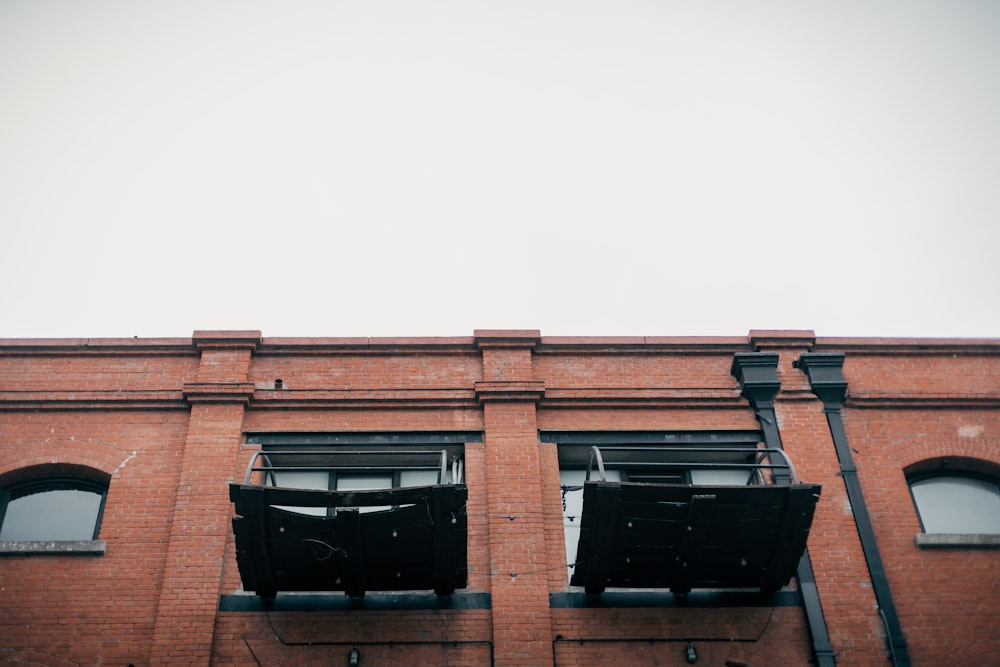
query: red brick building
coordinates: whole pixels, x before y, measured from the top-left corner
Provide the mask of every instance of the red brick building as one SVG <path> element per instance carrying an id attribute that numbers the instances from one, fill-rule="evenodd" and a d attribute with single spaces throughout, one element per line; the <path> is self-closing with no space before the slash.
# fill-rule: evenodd
<path id="1" fill-rule="evenodd" d="M 483 331 L 461 338 L 262 338 L 259 332 L 196 331 L 191 339 L 1 340 L 0 350 L 0 664 L 65 665 L 239 664 L 244 665 L 773 665 L 1000 665 L 1000 340 L 818 338 L 810 331 L 752 331 L 748 337 L 543 337 L 536 331 Z"/>

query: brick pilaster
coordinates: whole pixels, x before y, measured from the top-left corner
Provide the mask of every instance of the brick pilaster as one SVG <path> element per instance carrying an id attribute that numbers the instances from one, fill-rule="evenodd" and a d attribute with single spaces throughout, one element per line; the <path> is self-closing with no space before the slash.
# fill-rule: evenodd
<path id="1" fill-rule="evenodd" d="M 191 407 L 161 587 L 150 659 L 152 664 L 209 664 L 226 540 L 231 514 L 227 484 L 232 480 L 241 440 L 244 411 L 252 395 L 253 386 L 247 382 L 250 358 L 260 341 L 260 332 L 194 332 L 194 343 L 202 353 L 197 382 L 186 384 L 183 392 Z"/>
<path id="2" fill-rule="evenodd" d="M 483 355 L 483 381 L 476 384 L 476 391 L 484 410 L 488 507 L 490 512 L 490 574 L 493 614 L 493 633 L 498 667 L 548 665 L 552 660 L 551 618 L 549 612 L 547 559 L 543 514 L 542 479 L 536 417 L 536 403 L 544 392 L 544 386 L 532 379 L 532 351 L 540 338 L 537 331 L 476 331 L 476 343 Z"/>

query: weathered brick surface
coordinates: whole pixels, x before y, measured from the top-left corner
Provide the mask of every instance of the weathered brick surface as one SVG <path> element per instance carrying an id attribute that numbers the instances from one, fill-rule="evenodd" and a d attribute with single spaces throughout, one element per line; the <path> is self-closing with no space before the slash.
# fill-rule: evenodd
<path id="1" fill-rule="evenodd" d="M 780 354 L 776 411 L 782 438 L 802 480 L 824 484 L 808 546 L 838 665 L 887 665 L 884 632 L 822 405 L 794 362 L 803 351 L 844 351 L 848 391 L 843 420 L 914 665 L 991 664 L 1000 649 L 994 626 L 1000 615 L 1000 549 L 918 549 L 913 539 L 920 530 L 904 471 L 932 459 L 1000 465 L 1000 345 L 995 341 L 925 341 L 817 338 L 810 332 L 758 331 L 741 338 L 547 338 L 533 331 L 478 331 L 473 337 L 441 339 L 261 339 L 258 332 L 196 332 L 192 339 L 36 341 L 0 341 L 0 484 L 9 484 L 35 465 L 51 471 L 88 468 L 111 479 L 100 537 L 109 544 L 105 556 L 0 557 L 0 664 L 96 665 L 155 664 L 311 665 L 344 664 L 351 646 L 358 643 L 363 665 L 520 665 L 681 665 L 687 640 L 694 640 L 701 664 L 808 664 L 812 647 L 800 607 L 648 608 L 550 608 L 549 594 L 568 592 L 556 446 L 538 443 L 538 431 L 623 431 L 756 430 L 759 424 L 729 371 L 733 353 L 763 350 Z M 220 595 L 239 594 L 227 483 L 241 478 L 255 446 L 244 443 L 249 432 L 481 432 L 483 442 L 467 444 L 469 592 L 491 594 L 492 609 L 293 612 L 218 612 Z"/>
<path id="2" fill-rule="evenodd" d="M 286 390 L 326 389 L 353 390 L 444 388 L 468 388 L 481 378 L 482 362 L 478 354 L 471 349 L 463 352 L 408 352 L 404 354 L 381 352 L 362 354 L 351 352 L 292 358 L 286 356 L 264 355 L 255 360 L 250 379 L 253 383 L 282 379 Z"/>
<path id="3" fill-rule="evenodd" d="M 105 556 L 55 556 L 0 559 L 0 658 L 32 659 L 32 652 L 15 654 L 14 649 L 35 651 L 37 664 L 54 664 L 57 657 L 73 664 L 140 664 L 148 659 L 170 530 L 182 449 L 187 427 L 187 414 L 184 410 L 144 412 L 128 410 L 108 413 L 62 410 L 46 412 L 0 411 L 0 479 L 26 466 L 44 466 L 56 462 L 95 469 L 112 477 L 100 537 L 108 542 Z"/>
<path id="4" fill-rule="evenodd" d="M 903 471 L 924 461 L 947 459 L 958 465 L 964 460 L 974 467 L 990 461 L 995 468 L 1000 462 L 1000 419 L 996 408 L 983 409 L 981 399 L 1000 395 L 1000 356 L 992 352 L 980 350 L 931 350 L 912 355 L 877 356 L 847 353 L 845 372 L 854 400 L 849 399 L 844 419 L 890 583 L 914 664 L 991 664 L 1000 645 L 996 635 L 996 619 L 1000 617 L 1000 551 L 985 549 L 919 549 L 914 538 L 921 530 Z M 928 407 L 918 407 L 929 399 L 949 399 Z M 878 406 L 872 399 L 893 402 L 889 407 Z"/>
<path id="5" fill-rule="evenodd" d="M 491 653 L 489 612 L 485 610 L 461 611 L 419 611 L 275 612 L 269 614 L 219 613 L 211 662 L 221 665 L 346 665 L 348 652 L 357 644 L 361 657 L 361 664 L 388 667 L 395 665 L 477 667 L 488 665 Z"/>
<path id="6" fill-rule="evenodd" d="M 197 386 L 186 391 L 192 403 L 187 436 L 185 441 L 158 604 L 151 658 L 152 664 L 195 663 L 205 660 L 210 653 L 214 628 L 220 579 L 229 526 L 230 507 L 226 487 L 233 480 L 241 440 L 244 406 L 239 394 L 229 395 L 205 386 L 215 384 L 239 386 L 247 380 L 251 351 L 248 345 L 233 342 L 231 347 L 218 343 L 203 348 Z"/>
<path id="7" fill-rule="evenodd" d="M 754 665 L 807 665 L 810 647 L 808 634 L 801 620 L 801 611 L 796 608 L 755 608 L 733 609 L 627 609 L 553 610 L 553 632 L 560 638 L 554 644 L 557 665 L 566 666 L 596 667 L 607 664 L 637 666 L 644 665 L 680 666 L 689 664 L 685 657 L 685 649 L 689 641 L 695 645 L 699 664 L 722 665 L 729 661 Z"/>

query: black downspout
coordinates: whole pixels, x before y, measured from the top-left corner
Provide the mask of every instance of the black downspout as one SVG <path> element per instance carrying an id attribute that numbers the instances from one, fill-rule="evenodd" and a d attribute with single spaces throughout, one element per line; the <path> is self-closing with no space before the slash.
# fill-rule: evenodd
<path id="1" fill-rule="evenodd" d="M 743 396 L 747 398 L 754 409 L 762 429 L 767 447 L 783 449 L 773 404 L 773 399 L 781 388 L 777 375 L 778 355 L 774 353 L 736 353 L 734 357 L 731 372 L 740 383 Z M 836 663 L 808 551 L 806 549 L 798 564 L 796 572 L 801 599 L 813 646 L 816 662 L 819 667 L 834 667 Z M 786 472 L 783 477 L 776 476 L 776 483 L 791 483 Z"/>
<path id="2" fill-rule="evenodd" d="M 885 569 L 879 551 L 873 526 L 869 515 L 845 430 L 841 409 L 847 393 L 847 383 L 843 373 L 844 353 L 803 353 L 794 365 L 806 373 L 813 391 L 823 402 L 824 408 L 851 508 L 868 568 L 879 611 L 885 626 L 890 657 L 896 667 L 910 667 L 907 644 L 899 621 Z"/>

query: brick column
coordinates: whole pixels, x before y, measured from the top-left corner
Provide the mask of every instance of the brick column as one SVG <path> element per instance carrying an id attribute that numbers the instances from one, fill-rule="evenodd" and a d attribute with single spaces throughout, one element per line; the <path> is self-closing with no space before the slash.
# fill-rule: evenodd
<path id="1" fill-rule="evenodd" d="M 476 343 L 483 356 L 483 381 L 476 384 L 476 391 L 484 409 L 487 491 L 489 514 L 490 573 L 496 665 L 500 667 L 545 665 L 552 662 L 551 626 L 539 448 L 536 419 L 536 403 L 544 392 L 544 386 L 532 379 L 532 351 L 539 339 L 538 331 L 476 331 Z"/>
<path id="2" fill-rule="evenodd" d="M 192 407 L 184 448 L 156 619 L 150 662 L 154 664 L 209 664 L 226 540 L 232 513 L 228 493 L 228 484 L 233 478 L 241 440 L 244 411 L 253 393 L 253 385 L 247 382 L 250 358 L 260 341 L 260 332 L 195 332 L 193 341 L 202 353 L 197 382 L 184 385 L 184 395 Z"/>

